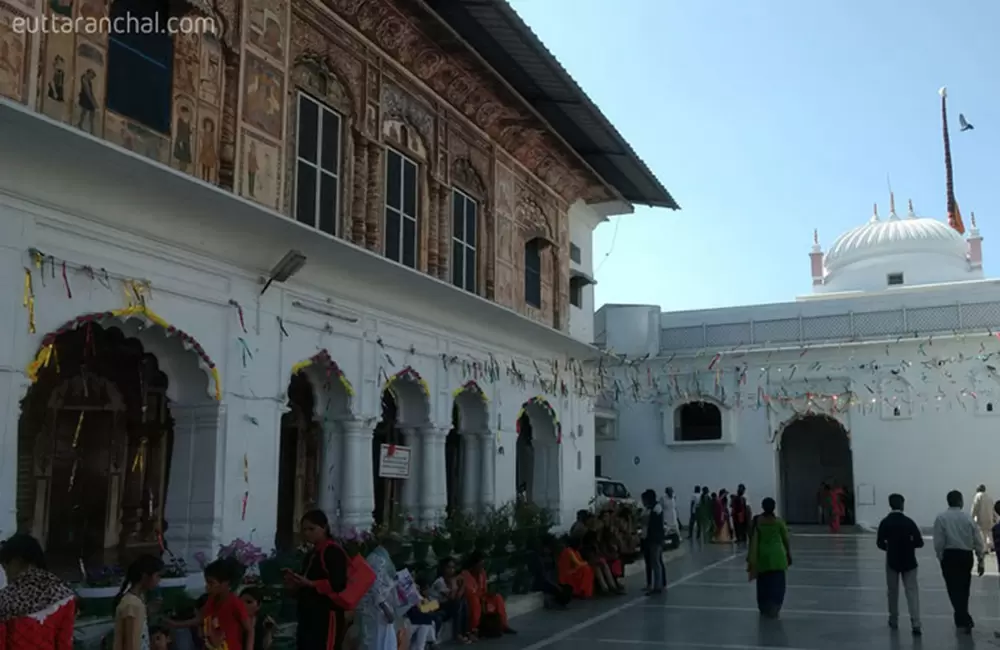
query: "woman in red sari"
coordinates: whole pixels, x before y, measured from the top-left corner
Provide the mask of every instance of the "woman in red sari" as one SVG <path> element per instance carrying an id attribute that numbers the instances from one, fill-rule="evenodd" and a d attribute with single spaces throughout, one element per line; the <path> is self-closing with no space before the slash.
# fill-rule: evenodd
<path id="1" fill-rule="evenodd" d="M 727 494 L 725 490 L 721 490 L 718 495 L 712 494 L 712 512 L 714 527 L 713 543 L 719 543 L 728 544 L 732 542 L 732 536 L 731 527 L 729 524 Z"/>
<path id="2" fill-rule="evenodd" d="M 16 534 L 0 545 L 0 562 L 8 580 L 8 585 L 0 591 L 0 650 L 72 650 L 76 605 L 76 593 L 61 580 L 47 570 L 43 551 L 37 540 L 26 534 Z"/>
<path id="3" fill-rule="evenodd" d="M 559 555 L 557 563 L 558 583 L 572 587 L 574 597 L 584 599 L 592 598 L 594 592 L 594 570 L 582 557 L 576 547 L 580 545 L 578 541 L 570 540 Z"/>
<path id="4" fill-rule="evenodd" d="M 843 488 L 835 483 L 831 488 L 829 492 L 831 519 L 830 520 L 830 528 L 831 532 L 835 533 L 839 532 L 842 519 L 845 513 L 845 492 Z"/>
<path id="5" fill-rule="evenodd" d="M 498 594 L 488 592 L 487 579 L 483 555 L 479 551 L 475 551 L 467 557 L 462 577 L 465 587 L 465 597 L 467 602 L 469 614 L 469 629 L 478 634 L 484 614 L 496 614 L 499 618 L 502 629 L 504 634 L 517 634 L 514 630 L 510 628 L 503 598 Z"/>

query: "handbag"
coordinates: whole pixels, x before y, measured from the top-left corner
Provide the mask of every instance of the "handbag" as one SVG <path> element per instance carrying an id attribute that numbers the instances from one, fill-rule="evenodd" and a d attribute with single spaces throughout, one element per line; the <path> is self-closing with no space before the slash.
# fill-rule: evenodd
<path id="1" fill-rule="evenodd" d="M 375 582 L 376 578 L 375 572 L 360 554 L 353 557 L 348 556 L 342 547 L 336 544 L 331 544 L 346 556 L 347 561 L 346 586 L 342 591 L 330 594 L 330 598 L 337 607 L 349 612 L 355 609 L 365 595 Z M 320 552 L 318 554 L 323 571 L 329 576 L 325 563 L 324 553 Z"/>

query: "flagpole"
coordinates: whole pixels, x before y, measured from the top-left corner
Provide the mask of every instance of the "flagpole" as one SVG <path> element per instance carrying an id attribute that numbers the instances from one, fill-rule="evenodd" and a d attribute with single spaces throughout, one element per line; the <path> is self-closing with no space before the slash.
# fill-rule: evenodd
<path id="1" fill-rule="evenodd" d="M 946 206 L 949 226 L 960 234 L 964 234 L 965 230 L 961 217 L 957 201 L 955 197 L 953 170 L 947 114 L 947 89 L 943 87 L 938 91 L 941 98 L 941 108 L 946 180 Z"/>

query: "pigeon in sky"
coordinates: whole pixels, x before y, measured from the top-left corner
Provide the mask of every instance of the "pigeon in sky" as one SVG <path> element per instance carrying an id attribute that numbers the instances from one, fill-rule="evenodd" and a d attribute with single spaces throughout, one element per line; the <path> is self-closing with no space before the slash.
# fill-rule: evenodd
<path id="1" fill-rule="evenodd" d="M 974 126 L 968 122 L 963 114 L 959 114 L 960 131 L 965 132 L 963 131 L 974 130 Z"/>

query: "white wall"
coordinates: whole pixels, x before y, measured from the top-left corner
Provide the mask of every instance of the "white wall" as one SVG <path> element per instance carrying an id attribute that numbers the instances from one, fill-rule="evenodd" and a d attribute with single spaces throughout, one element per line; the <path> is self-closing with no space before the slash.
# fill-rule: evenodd
<path id="1" fill-rule="evenodd" d="M 382 378 L 410 365 L 427 381 L 430 425 L 448 429 L 454 392 L 472 377 L 469 361 L 486 361 L 492 354 L 501 365 L 498 379 L 478 378 L 489 399 L 487 422 L 496 442 L 494 500 L 499 504 L 515 498 L 515 419 L 523 402 L 541 393 L 532 365 L 559 356 L 528 339 L 517 349 L 493 343 L 488 334 L 478 340 L 433 328 L 413 319 L 396 315 L 381 295 L 372 295 L 369 305 L 340 298 L 341 288 L 353 296 L 364 291 L 364 278 L 355 276 L 353 288 L 331 283 L 328 291 L 298 282 L 273 286 L 261 298 L 258 269 L 238 268 L 161 240 L 156 241 L 126 232 L 137 225 L 125 222 L 115 228 L 0 195 L 0 317 L 8 335 L 0 348 L 0 408 L 4 409 L 0 434 L 0 536 L 14 531 L 18 404 L 30 384 L 23 372 L 38 351 L 42 337 L 82 314 L 123 308 L 122 279 L 149 279 L 153 288 L 149 309 L 193 336 L 217 365 L 222 382 L 218 424 L 212 436 L 196 439 L 197 448 L 176 467 L 172 485 L 194 480 L 190 517 L 204 549 L 253 532 L 254 541 L 269 547 L 274 537 L 277 488 L 279 425 L 292 366 L 325 349 L 344 372 L 356 393 L 351 402 L 353 416 L 371 426 L 378 420 Z M 593 489 L 593 422 L 589 398 L 543 395 L 555 410 L 564 430 L 560 456 L 561 517 L 566 523 L 589 499 Z M 62 280 L 33 274 L 37 333 L 29 334 L 26 309 L 22 306 L 25 267 L 31 267 L 30 247 L 68 262 L 73 298 L 68 298 Z M 270 235 L 240 232 L 242 242 L 204 226 L 194 235 L 177 222 L 176 237 L 204 249 L 231 252 L 233 246 L 269 247 L 279 254 L 292 243 L 267 239 Z M 200 386 L 199 404 L 215 404 L 206 374 L 179 354 L 176 363 L 161 359 L 174 387 Z M 82 266 L 107 269 L 112 282 L 110 290 L 78 270 Z M 527 377 L 524 385 L 510 378 L 505 368 L 512 358 Z M 294 306 L 294 302 L 351 319 L 354 323 Z M 232 299 L 242 306 L 247 332 L 243 331 Z M 250 491 L 245 520 L 240 512 L 245 491 Z M 250 485 L 244 481 L 243 456 L 249 464 Z M 241 339 L 245 341 L 253 357 L 245 357 Z M 101 205 L 98 197 L 90 197 L 92 207 Z M 455 312 L 451 318 L 460 323 L 464 315 Z"/>
<path id="2" fill-rule="evenodd" d="M 799 412 L 805 412 L 805 399 L 792 406 L 757 404 L 758 386 L 768 395 L 840 392 L 847 385 L 858 397 L 858 402 L 838 417 L 851 435 L 858 522 L 876 524 L 887 511 L 886 496 L 895 491 L 907 497 L 906 511 L 922 526 L 930 526 L 935 515 L 945 508 L 945 495 L 950 489 L 962 490 L 968 504 L 978 483 L 985 483 L 994 498 L 1000 498 L 994 449 L 1000 424 L 1000 385 L 979 355 L 998 351 L 997 339 L 985 333 L 954 340 L 935 339 L 929 347 L 926 340 L 874 345 L 851 345 L 807 352 L 753 353 L 738 358 L 724 357 L 709 371 L 710 355 L 674 361 L 668 366 L 662 358 L 631 370 L 617 368 L 621 380 L 634 374 L 645 384 L 648 368 L 664 394 L 658 401 L 648 394 L 638 401 L 624 394 L 618 402 L 619 440 L 598 444 L 606 474 L 624 481 L 632 492 L 671 485 L 685 499 L 696 484 L 732 489 L 744 482 L 755 504 L 768 495 L 780 503 L 778 440 L 770 441 Z M 716 396 L 716 370 L 722 368 L 719 380 L 726 391 L 724 442 L 674 444 L 672 410 L 679 405 L 703 395 Z M 741 364 L 748 366 L 745 383 L 738 387 Z M 900 417 L 893 416 L 893 404 L 902 408 Z M 990 401 L 996 407 L 992 413 L 985 409 Z M 682 393 L 677 397 L 675 377 Z"/>
<path id="3" fill-rule="evenodd" d="M 887 285 L 887 276 L 892 273 L 903 273 L 905 286 L 912 286 L 946 282 L 957 282 L 980 279 L 983 277 L 982 269 L 971 269 L 968 260 L 954 255 L 938 254 L 924 252 L 910 252 L 912 253 L 889 254 L 852 263 L 825 276 L 823 284 L 813 286 L 814 293 L 832 293 L 846 291 L 857 291 L 874 292 L 898 289 Z"/>
<path id="4" fill-rule="evenodd" d="M 570 269 L 580 271 L 593 278 L 593 232 L 602 219 L 591 207 L 579 200 L 569 208 L 570 241 L 581 250 L 580 263 L 570 260 Z M 579 340 L 589 343 L 594 342 L 594 312 L 595 308 L 594 285 L 588 285 L 582 289 L 581 307 L 570 305 L 570 334 Z"/>

